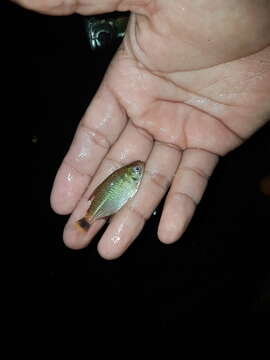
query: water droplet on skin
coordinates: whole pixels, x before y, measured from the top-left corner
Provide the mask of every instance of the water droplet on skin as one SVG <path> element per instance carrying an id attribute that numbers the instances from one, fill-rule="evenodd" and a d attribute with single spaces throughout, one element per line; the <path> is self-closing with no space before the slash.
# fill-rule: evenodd
<path id="1" fill-rule="evenodd" d="M 111 241 L 115 244 L 119 242 L 120 240 L 120 236 L 116 235 L 114 235 L 111 239 Z"/>
<path id="2" fill-rule="evenodd" d="M 205 99 L 201 98 L 198 98 L 195 100 L 197 104 L 204 104 L 205 103 Z"/>
<path id="3" fill-rule="evenodd" d="M 112 236 L 111 239 L 112 243 L 115 245 L 121 240 L 121 236 L 120 236 L 124 228 L 124 224 L 122 224 L 124 223 L 120 224 L 115 233 L 116 234 Z"/>
<path id="4" fill-rule="evenodd" d="M 69 172 L 67 175 L 67 179 L 70 183 L 71 182 L 73 178 L 71 173 Z"/>
<path id="5" fill-rule="evenodd" d="M 123 149 L 120 155 L 120 161 L 123 162 L 124 162 L 129 155 L 130 153 L 130 149 L 128 148 L 124 149 Z"/>
<path id="6" fill-rule="evenodd" d="M 84 149 L 82 149 L 78 155 L 78 160 L 80 160 L 84 159 L 87 155 L 87 151 Z"/>

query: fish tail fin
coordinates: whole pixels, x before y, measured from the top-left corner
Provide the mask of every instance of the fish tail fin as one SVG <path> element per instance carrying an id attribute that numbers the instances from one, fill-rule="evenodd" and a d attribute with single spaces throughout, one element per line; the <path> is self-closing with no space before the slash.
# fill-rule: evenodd
<path id="1" fill-rule="evenodd" d="M 82 218 L 77 221 L 76 224 L 79 228 L 79 229 L 85 231 L 83 232 L 87 232 L 89 230 L 90 226 L 91 225 L 87 216 L 86 216 Z"/>

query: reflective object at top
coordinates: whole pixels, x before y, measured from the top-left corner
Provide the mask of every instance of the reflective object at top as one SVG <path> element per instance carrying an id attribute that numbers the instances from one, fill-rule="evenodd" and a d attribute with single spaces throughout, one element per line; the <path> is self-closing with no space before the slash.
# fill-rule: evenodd
<path id="1" fill-rule="evenodd" d="M 85 26 L 88 39 L 92 50 L 103 49 L 110 47 L 119 45 L 124 36 L 128 21 L 129 17 L 129 13 L 113 13 L 109 14 L 105 14 L 96 16 L 85 16 Z"/>

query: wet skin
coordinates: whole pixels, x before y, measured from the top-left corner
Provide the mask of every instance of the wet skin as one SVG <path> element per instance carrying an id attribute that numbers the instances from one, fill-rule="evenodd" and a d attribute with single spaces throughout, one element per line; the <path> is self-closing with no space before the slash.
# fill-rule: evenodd
<path id="1" fill-rule="evenodd" d="M 86 235 L 77 231 L 73 223 L 83 216 L 89 205 L 88 198 L 98 184 L 112 171 L 135 160 L 146 161 L 145 173 L 140 189 L 134 198 L 114 216 L 98 245 L 98 251 L 104 258 L 112 259 L 121 255 L 138 235 L 169 187 L 168 193 L 158 229 L 158 236 L 163 243 L 171 243 L 180 238 L 187 226 L 201 198 L 219 158 L 240 145 L 270 118 L 270 2 L 262 0 L 216 1 L 185 0 L 127 1 L 102 1 L 86 0 L 67 5 L 60 1 L 40 1 L 23 0 L 17 2 L 29 8 L 51 14 L 69 14 L 75 12 L 87 14 L 117 10 L 131 10 L 132 14 L 126 36 L 113 60 L 97 93 L 79 124 L 74 140 L 57 174 L 51 198 L 52 207 L 59 214 L 71 214 L 64 231 L 64 241 L 67 246 L 76 249 L 86 246 L 104 224 L 104 220 L 97 220 Z"/>

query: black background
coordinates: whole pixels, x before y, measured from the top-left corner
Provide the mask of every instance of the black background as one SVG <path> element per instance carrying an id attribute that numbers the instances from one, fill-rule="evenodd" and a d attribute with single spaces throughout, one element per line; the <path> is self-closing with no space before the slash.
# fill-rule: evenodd
<path id="1" fill-rule="evenodd" d="M 115 49 L 93 53 L 89 48 L 81 16 L 51 17 L 34 13 L 7 2 L 1 2 L 0 9 L 2 36 L 2 59 L 6 60 L 6 66 L 1 70 L 9 79 L 6 91 L 13 104 L 13 125 L 31 125 L 32 189 L 32 202 L 30 209 L 33 220 L 32 248 L 35 260 L 39 265 L 33 272 L 40 271 L 44 274 L 38 277 L 37 284 L 45 280 L 49 286 L 46 291 L 52 299 L 51 306 L 61 309 L 63 295 L 71 309 L 76 306 L 76 312 L 93 309 L 96 316 L 132 317 L 138 321 L 156 323 L 166 326 L 179 321 L 182 312 L 213 312 L 224 313 L 237 311 L 268 312 L 270 306 L 269 237 L 269 197 L 263 196 L 258 183 L 270 170 L 270 128 L 269 124 L 256 133 L 248 142 L 221 160 L 211 179 L 207 190 L 188 229 L 180 241 L 170 246 L 160 244 L 156 235 L 162 204 L 157 210 L 157 215 L 150 219 L 138 239 L 120 259 L 112 261 L 102 260 L 96 250 L 97 238 L 87 248 L 77 251 L 66 248 L 62 242 L 62 230 L 67 217 L 54 214 L 50 207 L 49 198 L 55 174 L 69 146 L 78 123 L 98 87 Z M 78 302 L 75 306 L 71 301 L 74 295 Z"/>

